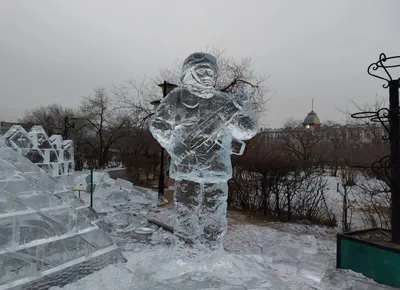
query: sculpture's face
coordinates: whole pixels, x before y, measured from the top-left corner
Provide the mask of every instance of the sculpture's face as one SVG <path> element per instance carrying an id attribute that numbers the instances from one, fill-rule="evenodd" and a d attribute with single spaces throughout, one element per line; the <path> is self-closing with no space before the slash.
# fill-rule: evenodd
<path id="1" fill-rule="evenodd" d="M 182 84 L 192 88 L 192 90 L 197 90 L 197 93 L 204 93 L 212 91 L 217 79 L 218 73 L 218 67 L 216 58 L 210 54 L 197 52 L 192 54 L 185 60 L 182 68 L 181 79 Z"/>
<path id="2" fill-rule="evenodd" d="M 194 68 L 194 71 L 198 78 L 198 79 L 202 85 L 207 86 L 212 86 L 215 84 L 216 78 L 214 70 L 208 66 L 204 65 L 202 65 Z"/>

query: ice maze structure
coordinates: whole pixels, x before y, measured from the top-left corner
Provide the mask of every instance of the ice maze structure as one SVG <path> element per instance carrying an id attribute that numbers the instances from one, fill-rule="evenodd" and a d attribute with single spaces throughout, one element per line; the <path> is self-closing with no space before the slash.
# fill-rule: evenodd
<path id="1" fill-rule="evenodd" d="M 0 289 L 47 289 L 53 286 L 60 286 L 70 283 L 104 267 L 112 263 L 121 262 L 125 260 L 119 249 L 112 241 L 94 222 L 96 214 L 87 207 L 70 191 L 17 151 L 4 145 L 7 141 L 0 135 Z"/>
<path id="2" fill-rule="evenodd" d="M 50 175 L 54 177 L 70 175 L 74 172 L 74 145 L 72 140 L 63 140 L 62 135 L 53 135 L 49 138 L 42 126 L 33 126 L 28 133 L 21 125 L 14 125 L 3 136 L 5 145 L 19 152 L 41 168 Z"/>

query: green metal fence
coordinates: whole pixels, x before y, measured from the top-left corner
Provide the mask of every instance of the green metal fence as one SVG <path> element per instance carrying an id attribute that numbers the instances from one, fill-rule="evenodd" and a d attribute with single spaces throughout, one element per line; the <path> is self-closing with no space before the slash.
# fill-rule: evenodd
<path id="1" fill-rule="evenodd" d="M 400 287 L 400 248 L 393 248 L 385 245 L 377 244 L 350 236 L 353 233 L 337 234 L 337 268 L 348 269 L 361 273 L 366 276 L 375 280 L 376 282 L 390 286 L 396 287 Z"/>

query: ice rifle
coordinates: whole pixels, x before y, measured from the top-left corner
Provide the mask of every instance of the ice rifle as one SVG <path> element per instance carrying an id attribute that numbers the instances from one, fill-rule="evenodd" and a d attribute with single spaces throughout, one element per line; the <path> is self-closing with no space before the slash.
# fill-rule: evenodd
<path id="1" fill-rule="evenodd" d="M 241 110 L 234 104 L 234 100 L 230 100 L 217 110 L 208 118 L 206 120 L 197 122 L 194 129 L 186 136 L 184 135 L 185 144 L 189 145 L 190 152 L 186 156 L 182 157 L 175 156 L 181 161 L 188 156 L 196 152 L 193 151 L 204 145 L 208 146 L 207 152 L 213 148 L 216 144 L 225 150 L 229 151 L 231 155 L 232 154 L 237 155 L 242 155 L 244 151 L 246 144 L 241 140 L 235 138 L 231 138 L 236 142 L 241 144 L 240 152 L 236 152 L 223 146 L 217 139 L 219 133 L 225 129 L 235 118 L 235 117 L 241 113 Z M 209 134 L 204 132 L 211 127 L 217 128 Z M 205 135 L 208 136 L 205 138 L 201 138 Z"/>

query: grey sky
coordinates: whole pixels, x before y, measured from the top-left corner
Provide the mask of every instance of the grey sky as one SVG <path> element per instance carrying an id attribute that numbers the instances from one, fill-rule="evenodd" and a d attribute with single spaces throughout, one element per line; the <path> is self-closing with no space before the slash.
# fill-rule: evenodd
<path id="1" fill-rule="evenodd" d="M 270 75 L 269 84 L 276 92 L 273 100 L 268 103 L 267 118 L 262 122 L 269 127 L 280 127 L 287 118 L 303 119 L 311 108 L 311 99 L 315 97 L 315 110 L 323 121 L 329 119 L 340 121 L 343 116 L 337 109 L 351 106 L 351 100 L 361 103 L 373 103 L 376 95 L 386 96 L 387 92 L 381 88 L 382 82 L 367 75 L 366 69 L 370 63 L 377 60 L 380 52 L 390 55 L 400 54 L 400 1 L 396 0 L 207 0 L 200 1 L 184 0 L 125 0 L 72 0 L 65 1 L 43 0 L 0 0 L 0 119 L 14 121 L 26 109 L 55 102 L 72 107 L 78 106 L 81 96 L 92 94 L 94 87 L 120 85 L 133 78 L 140 79 L 145 75 L 156 76 L 160 68 L 172 67 L 177 58 L 183 59 L 189 54 L 207 46 L 216 46 L 225 50 L 227 55 L 237 58 L 244 56 L 252 57 L 256 71 Z"/>

